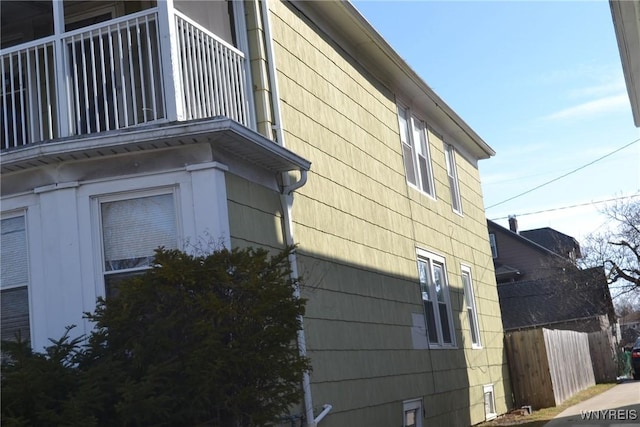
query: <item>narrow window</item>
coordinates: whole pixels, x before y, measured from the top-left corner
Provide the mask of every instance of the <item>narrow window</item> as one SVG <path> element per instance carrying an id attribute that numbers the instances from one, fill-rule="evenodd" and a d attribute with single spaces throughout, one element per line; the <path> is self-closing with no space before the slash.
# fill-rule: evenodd
<path id="1" fill-rule="evenodd" d="M 451 196 L 452 209 L 456 212 L 462 214 L 462 209 L 460 192 L 455 159 L 455 148 L 450 144 L 446 144 L 445 149 L 446 166 Z"/>
<path id="2" fill-rule="evenodd" d="M 399 107 L 398 112 L 401 142 L 402 142 L 403 155 L 406 177 L 407 181 L 429 195 L 435 197 L 435 192 L 429 147 L 425 123 L 411 114 L 409 110 L 405 108 Z"/>
<path id="3" fill-rule="evenodd" d="M 412 400 L 403 402 L 403 427 L 422 427 L 423 425 L 422 420 L 423 416 L 422 412 L 422 401 L 423 400 L 419 399 Z"/>
<path id="4" fill-rule="evenodd" d="M 492 383 L 491 385 L 487 385 L 483 386 L 484 397 L 485 415 L 485 420 L 490 420 L 496 418 L 497 416 L 495 404 L 494 387 Z"/>
<path id="5" fill-rule="evenodd" d="M 436 323 L 435 312 L 436 310 L 433 303 L 433 299 L 430 295 L 431 289 L 430 290 L 431 275 L 430 268 L 427 260 L 418 259 L 419 274 L 421 291 L 425 314 L 425 321 L 429 342 L 437 344 L 439 342 L 438 337 Z"/>
<path id="6" fill-rule="evenodd" d="M 475 297 L 473 289 L 473 285 L 470 268 L 462 265 L 462 278 L 468 319 L 472 342 L 472 347 L 477 348 L 481 347 L 480 335 L 477 312 L 475 301 Z"/>
<path id="7" fill-rule="evenodd" d="M 410 118 L 408 117 L 407 110 L 403 109 L 399 109 L 399 117 L 400 133 L 403 151 L 403 155 L 406 177 L 407 181 L 412 184 L 417 186 L 418 184 L 416 178 L 415 152 L 409 130 L 409 124 Z"/>
<path id="8" fill-rule="evenodd" d="M 420 284 L 420 288 L 425 314 L 425 321 L 429 343 L 438 346 L 444 346 L 451 347 L 455 345 L 455 340 L 449 296 L 449 289 L 446 274 L 445 262 L 443 258 L 423 251 L 419 251 L 418 256 L 418 265 Z"/>
<path id="9" fill-rule="evenodd" d="M 30 326 L 28 285 L 29 279 L 28 266 L 27 243 L 25 216 L 17 216 L 9 218 L 2 219 L 0 223 L 0 249 L 1 255 L 0 262 L 1 314 L 1 340 L 13 340 L 18 336 L 24 341 L 30 341 Z"/>
<path id="10" fill-rule="evenodd" d="M 424 123 L 415 117 L 413 117 L 413 138 L 416 149 L 417 160 L 420 177 L 420 188 L 426 193 L 430 195 L 435 196 L 430 157 L 426 133 L 426 127 Z"/>
<path id="11" fill-rule="evenodd" d="M 177 249 L 177 236 L 176 217 L 173 194 L 160 194 L 144 197 L 111 201 L 103 201 L 100 205 L 103 251 L 103 266 L 105 285 L 105 292 L 107 296 L 112 295 L 117 291 L 117 284 L 122 280 L 148 269 L 152 264 L 155 249 L 161 246 L 168 249 Z"/>
<path id="12" fill-rule="evenodd" d="M 495 258 L 494 259 L 498 257 L 498 254 L 496 242 L 496 238 L 494 233 L 490 233 L 489 236 L 490 246 L 491 248 L 492 258 Z"/>

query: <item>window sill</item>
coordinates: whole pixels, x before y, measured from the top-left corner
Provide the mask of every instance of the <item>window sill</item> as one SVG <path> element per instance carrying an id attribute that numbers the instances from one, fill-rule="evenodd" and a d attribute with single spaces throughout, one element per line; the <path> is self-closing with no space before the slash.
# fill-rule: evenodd
<path id="1" fill-rule="evenodd" d="M 413 184 L 408 181 L 406 181 L 406 182 L 409 187 L 425 196 L 434 201 L 437 201 L 437 199 L 435 195 L 431 195 L 431 194 L 425 191 L 419 187 Z"/>
<path id="2" fill-rule="evenodd" d="M 457 350 L 460 348 L 456 345 L 443 345 L 439 344 L 429 343 L 429 350 Z"/>

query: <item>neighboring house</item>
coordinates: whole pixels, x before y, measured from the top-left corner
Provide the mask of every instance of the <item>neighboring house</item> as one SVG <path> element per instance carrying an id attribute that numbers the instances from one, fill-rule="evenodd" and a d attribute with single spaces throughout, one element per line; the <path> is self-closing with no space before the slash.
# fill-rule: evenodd
<path id="1" fill-rule="evenodd" d="M 610 4 L 616 36 L 628 93 L 630 101 L 634 122 L 636 127 L 640 127 L 640 0 L 610 0 Z"/>
<path id="2" fill-rule="evenodd" d="M 632 345 L 635 341 L 640 335 L 640 312 L 632 312 L 620 318 L 618 322 L 620 326 L 621 336 L 621 345 Z"/>
<path id="3" fill-rule="evenodd" d="M 578 242 L 572 237 L 549 228 L 519 231 L 516 218 L 512 216 L 509 220 L 510 229 L 505 228 L 492 221 L 488 221 L 488 227 L 492 248 L 504 327 L 505 331 L 537 327 L 574 330 L 584 332 L 611 330 L 616 321 L 615 314 L 605 274 L 602 268 L 578 269 L 575 265 L 576 258 L 580 258 L 580 248 Z"/>
<path id="4" fill-rule="evenodd" d="M 535 327 L 544 327 L 552 329 L 574 330 L 581 332 L 589 332 L 609 330 L 615 322 L 615 314 L 603 269 L 597 268 L 586 270 L 574 272 L 570 279 L 559 280 L 555 277 L 542 278 L 530 281 L 526 280 L 506 283 L 499 286 L 499 295 L 502 308 L 503 324 L 505 331 L 524 329 Z"/>
<path id="5" fill-rule="evenodd" d="M 581 257 L 580 247 L 578 242 L 572 237 L 548 227 L 521 231 L 519 234 L 523 237 L 545 248 L 550 250 L 558 255 L 568 259 L 572 262 L 575 263 L 577 259 Z"/>
<path id="6" fill-rule="evenodd" d="M 506 411 L 511 403 L 501 319 L 477 164 L 495 153 L 447 104 L 442 101 L 348 2 L 162 1 L 1 1 L 3 87 L 0 119 L 2 175 L 2 337 L 11 338 L 18 330 L 39 351 L 73 323 L 77 334 L 89 333 L 92 325 L 81 316 L 123 279 L 150 268 L 154 248 L 213 249 L 218 245 L 278 248 L 294 243 L 299 246 L 291 268 L 306 279 L 303 295 L 308 300 L 301 345 L 311 358 L 314 371 L 303 379 L 304 401 L 288 415 L 308 425 L 345 426 L 469 426 Z"/>
<path id="7" fill-rule="evenodd" d="M 496 279 L 499 284 L 521 280 L 533 280 L 555 274 L 558 268 L 562 268 L 567 261 L 568 257 L 559 254 L 553 250 L 525 237 L 519 232 L 516 217 L 509 218 L 510 228 L 505 228 L 492 221 L 487 221 L 492 254 L 495 268 Z M 548 233 L 539 234 L 546 237 Z M 554 242 L 556 240 L 548 239 Z"/>

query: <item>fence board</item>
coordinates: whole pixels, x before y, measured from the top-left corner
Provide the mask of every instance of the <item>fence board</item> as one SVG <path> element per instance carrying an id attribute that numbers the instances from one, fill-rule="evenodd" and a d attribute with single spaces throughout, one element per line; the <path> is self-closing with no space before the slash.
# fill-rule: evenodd
<path id="1" fill-rule="evenodd" d="M 617 374 L 617 366 L 615 346 L 615 341 L 610 330 L 592 332 L 588 334 L 590 352 L 593 365 L 594 375 L 596 383 L 615 382 Z"/>
<path id="2" fill-rule="evenodd" d="M 574 331 L 543 329 L 544 340 L 551 373 L 555 403 L 559 405 L 574 394 L 595 384 L 592 364 L 589 349 L 588 334 Z"/>
<path id="3" fill-rule="evenodd" d="M 540 329 L 521 330 L 505 334 L 505 341 L 516 406 L 530 405 L 536 409 L 558 405 L 577 392 L 595 384 L 593 369 L 589 348 L 589 339 L 586 333 L 567 331 Z"/>
<path id="4" fill-rule="evenodd" d="M 505 337 L 509 366 L 516 406 L 530 405 L 535 408 L 554 406 L 555 402 L 553 392 L 547 357 L 544 345 L 543 333 L 541 329 L 529 330 L 507 333 Z"/>

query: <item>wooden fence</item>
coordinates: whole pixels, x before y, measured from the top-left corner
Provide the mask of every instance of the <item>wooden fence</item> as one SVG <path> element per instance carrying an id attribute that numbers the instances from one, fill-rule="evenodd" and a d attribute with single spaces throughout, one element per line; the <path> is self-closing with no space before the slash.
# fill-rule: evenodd
<path id="1" fill-rule="evenodd" d="M 594 375 L 596 383 L 600 383 L 615 382 L 617 375 L 617 361 L 615 341 L 610 330 L 601 331 L 588 333 L 589 346 L 593 367 Z"/>
<path id="2" fill-rule="evenodd" d="M 595 380 L 589 348 L 588 334 L 573 331 L 538 329 L 527 330 L 507 333 L 505 337 L 507 354 L 516 406 L 530 405 L 535 409 L 559 405 L 574 394 L 595 384 Z"/>

